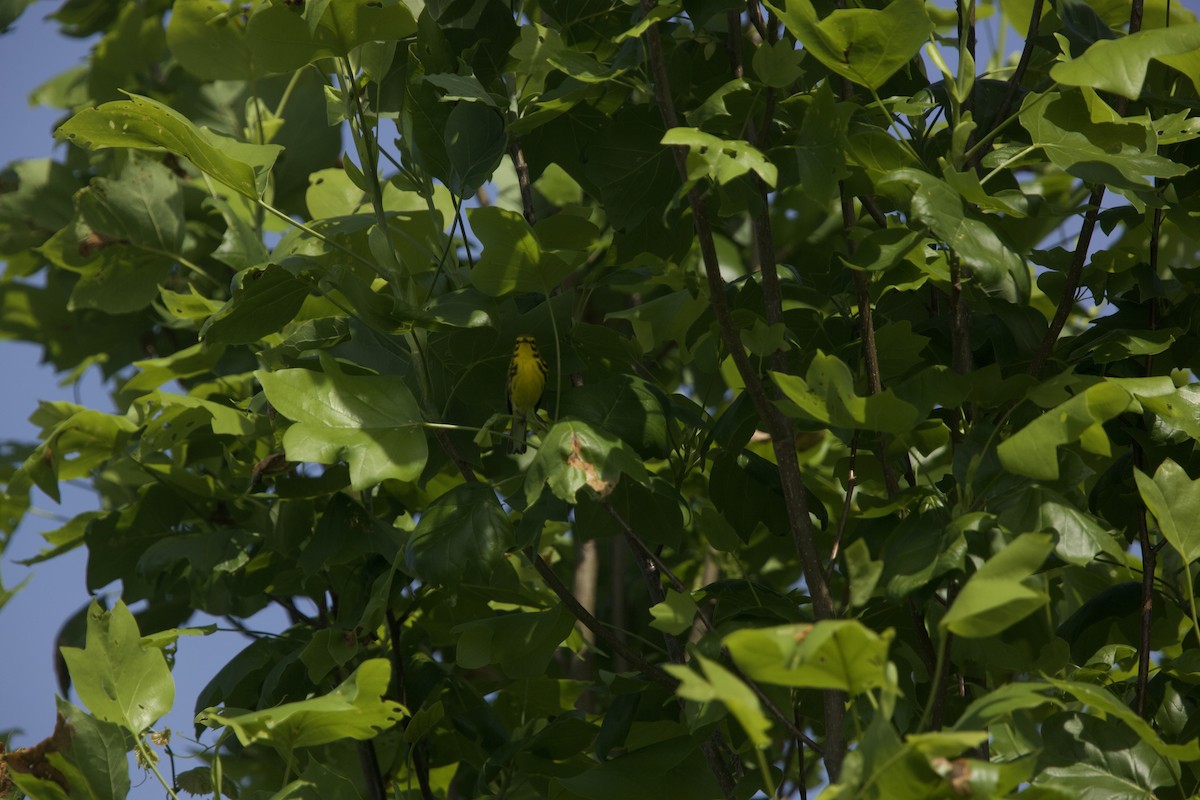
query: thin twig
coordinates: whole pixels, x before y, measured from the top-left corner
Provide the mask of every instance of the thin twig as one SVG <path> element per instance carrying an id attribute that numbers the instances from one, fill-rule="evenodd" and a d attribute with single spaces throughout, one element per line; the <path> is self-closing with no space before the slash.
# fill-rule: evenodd
<path id="1" fill-rule="evenodd" d="M 951 251 L 949 259 L 950 274 L 951 324 L 952 369 L 959 374 L 966 375 L 972 371 L 973 363 L 969 321 L 970 311 L 965 299 L 962 284 L 962 268 L 956 252 Z"/>
<path id="2" fill-rule="evenodd" d="M 1044 0 L 1034 0 L 1028 30 L 1018 63 L 1008 82 L 1003 99 L 994 112 L 991 129 L 972 149 L 967 160 L 967 167 L 977 168 L 981 159 L 982 149 L 977 146 L 986 142 L 999 132 L 1001 123 L 1006 119 L 1031 60 L 1043 10 Z"/>
<path id="3" fill-rule="evenodd" d="M 797 540 L 817 619 L 833 618 L 833 602 L 816 548 L 789 422 L 770 401 L 763 383 L 742 344 L 729 307 L 704 197 L 699 188 L 694 188 L 687 194 L 710 292 L 710 300 L 727 350 L 746 386 L 746 390 L 772 437 L 793 535 Z M 670 94 L 661 40 L 656 26 L 651 26 L 646 33 L 656 97 L 664 122 L 668 128 L 677 127 L 678 120 Z M 672 147 L 681 178 L 687 175 L 685 148 Z M 778 316 L 780 299 L 777 295 L 765 301 L 768 308 L 774 304 L 776 311 L 768 311 L 768 319 Z M 777 281 L 769 282 L 764 268 L 764 296 L 769 295 L 771 286 L 778 291 Z M 644 13 L 653 10 L 649 0 L 642 0 Z"/>
<path id="4" fill-rule="evenodd" d="M 674 692 L 678 682 L 660 668 L 645 660 L 641 654 L 619 639 L 587 610 L 579 602 L 558 577 L 551 566 L 531 547 L 526 547 L 523 552 L 538 572 L 546 584 L 575 617 L 587 627 L 595 636 L 623 658 L 646 678 Z"/>
<path id="5" fill-rule="evenodd" d="M 651 597 L 656 603 L 661 602 L 666 598 L 654 573 L 655 569 L 666 577 L 676 591 L 682 593 L 687 591 L 686 587 L 662 560 L 644 542 L 631 527 L 609 503 L 605 502 L 604 507 L 621 528 L 635 556 L 645 559 L 643 573 L 648 586 L 652 586 Z M 814 749 L 819 752 L 823 749 L 799 729 L 793 727 L 792 723 L 754 681 L 742 672 L 723 649 L 722 654 L 731 671 L 749 687 L 768 711 L 797 737 L 805 741 Z M 698 608 L 696 614 L 709 631 L 716 631 L 716 626 L 704 611 Z"/>
<path id="6" fill-rule="evenodd" d="M 1051 354 L 1059 336 L 1075 304 L 1075 298 L 1079 285 L 1105 190 L 1104 185 L 1098 185 L 1092 189 L 1071 262 L 1055 313 L 1044 336 L 1035 350 L 1028 369 L 1028 374 L 1037 377 Z"/>
<path id="7" fill-rule="evenodd" d="M 856 465 L 858 445 L 861 431 L 856 430 L 852 438 L 845 495 L 841 516 L 832 546 L 828 569 L 831 573 L 839 554 L 840 546 L 845 530 L 851 507 L 856 484 Z"/>
<path id="8" fill-rule="evenodd" d="M 1093 188 L 1088 201 L 1088 205 L 1060 299 L 1049 327 L 1034 353 L 1028 373 L 1036 378 L 1053 350 L 1055 344 L 1075 304 L 1075 295 L 1078 289 L 1091 240 L 1105 192 L 1105 185 L 1098 185 Z M 1143 0 L 1132 0 L 1129 29 L 1131 35 L 1140 30 L 1143 16 Z M 1128 99 L 1121 95 L 1113 107 L 1118 116 L 1123 116 L 1128 105 Z"/>
<path id="9" fill-rule="evenodd" d="M 1156 551 L 1150 539 L 1145 502 L 1139 502 L 1137 512 L 1138 540 L 1143 562 L 1142 577 L 1142 594 L 1140 610 L 1140 633 L 1135 701 L 1135 711 L 1140 717 L 1147 718 L 1147 697 L 1150 667 L 1150 636 L 1153 619 L 1153 595 Z M 1159 243 L 1163 214 L 1162 209 L 1154 209 L 1149 249 L 1149 264 L 1151 275 L 1158 275 L 1159 259 Z M 1135 437 L 1133 459 L 1137 468 L 1144 469 L 1145 465 L 1144 452 L 1139 439 Z M 1157 297 L 1150 299 L 1150 328 L 1154 331 L 1157 327 Z M 1148 377 L 1153 373 L 1153 355 L 1146 355 L 1143 373 Z M 1144 423 L 1139 419 L 1139 426 L 1144 427 Z"/>
<path id="10" fill-rule="evenodd" d="M 726 348 L 745 386 L 752 403 L 771 435 L 794 543 L 799 555 L 817 619 L 832 619 L 835 614 L 834 603 L 813 534 L 806 496 L 795 448 L 792 424 L 772 403 L 760 377 L 745 351 L 729 308 L 704 195 L 698 187 L 692 187 L 687 196 L 708 285 L 711 304 Z M 678 126 L 678 119 L 671 94 L 659 27 L 651 25 L 645 35 L 655 99 L 664 124 L 669 130 Z M 835 782 L 840 772 L 844 751 L 845 700 L 839 692 L 824 692 L 826 727 L 826 768 Z M 769 324 L 782 323 L 782 298 L 772 249 L 760 250 L 765 318 Z M 686 147 L 676 146 L 671 149 L 681 181 L 687 181 Z M 653 9 L 652 0 L 641 0 L 642 13 L 649 14 Z"/>
<path id="11" fill-rule="evenodd" d="M 519 143 L 515 140 L 510 144 L 509 153 L 515 168 L 518 180 L 518 184 L 522 200 L 523 213 L 528 224 L 533 227 L 537 222 L 537 217 L 533 202 L 533 197 L 528 165 L 525 159 L 523 151 Z"/>

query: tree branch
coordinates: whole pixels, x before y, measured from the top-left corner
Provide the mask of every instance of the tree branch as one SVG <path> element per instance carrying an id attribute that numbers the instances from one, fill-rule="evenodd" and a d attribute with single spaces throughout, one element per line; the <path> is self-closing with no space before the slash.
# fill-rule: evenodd
<path id="1" fill-rule="evenodd" d="M 562 582 L 549 564 L 531 547 L 531 546 L 525 548 L 523 552 L 538 572 L 546 584 L 581 623 L 589 629 L 595 636 L 623 658 L 646 678 L 672 691 L 677 687 L 677 681 L 658 667 L 644 659 L 641 654 L 619 639 L 586 609 Z"/>
<path id="2" fill-rule="evenodd" d="M 1140 632 L 1135 700 L 1135 711 L 1140 717 L 1147 718 L 1147 699 L 1151 651 L 1150 638 L 1153 619 L 1153 592 L 1157 555 L 1151 540 L 1148 525 L 1146 504 L 1139 500 L 1137 512 L 1138 538 L 1142 559 L 1142 593 L 1140 611 Z M 1162 209 L 1154 209 L 1149 249 L 1149 264 L 1152 275 L 1158 275 L 1159 259 L 1159 243 L 1163 214 Z M 1133 456 L 1135 465 L 1140 469 L 1145 469 L 1145 455 L 1139 439 L 1135 437 Z M 1154 331 L 1157 327 L 1157 298 L 1151 297 L 1150 302 L 1150 328 Z M 1146 355 L 1144 373 L 1149 378 L 1153 371 L 1153 355 Z M 1144 427 L 1144 422 L 1139 419 L 1139 427 Z"/>
<path id="3" fill-rule="evenodd" d="M 980 138 L 979 143 L 987 141 L 999 132 L 1000 126 L 1007 117 L 1025 74 L 1028 69 L 1034 47 L 1034 41 L 1037 36 L 1045 0 L 1034 0 L 1030 21 L 1023 48 L 1016 67 L 1007 84 L 1004 97 L 994 113 L 992 126 L 986 135 Z M 981 150 L 975 148 L 967 162 L 967 167 L 976 169 L 981 158 Z"/>
<path id="4" fill-rule="evenodd" d="M 1080 282 L 1105 189 L 1102 184 L 1093 188 L 1088 201 L 1088 207 L 1077 239 L 1077 243 L 1055 313 L 1044 336 L 1035 350 L 1027 374 L 1037 377 L 1051 354 L 1059 336 L 1075 304 L 1075 298 Z"/>
<path id="5" fill-rule="evenodd" d="M 1104 185 L 1098 185 L 1093 188 L 1062 293 L 1049 327 L 1034 353 L 1028 373 L 1036 378 L 1051 354 L 1059 336 L 1074 306 L 1076 293 L 1078 289 L 1105 190 Z M 1143 16 L 1143 0 L 1133 0 L 1130 17 L 1129 33 L 1133 34 L 1140 30 Z M 1114 108 L 1118 116 L 1123 116 L 1129 102 L 1124 96 L 1117 98 Z"/>
<path id="6" fill-rule="evenodd" d="M 663 574 L 677 592 L 684 593 L 687 589 L 677 576 L 668 567 L 641 539 L 632 528 L 609 503 L 605 502 L 603 506 L 622 529 L 630 548 L 636 557 L 642 558 L 643 575 L 655 603 L 664 602 L 665 595 L 654 573 L 655 569 Z M 805 741 L 818 753 L 823 749 L 799 729 L 791 721 L 774 703 L 752 679 L 745 675 L 733 661 L 726 649 L 722 647 L 723 660 L 735 675 L 748 686 L 767 710 L 795 736 Z M 697 617 L 709 631 L 716 631 L 716 626 L 703 610 L 698 608 Z M 669 650 L 673 641 L 677 642 L 674 637 L 667 636 Z"/>
<path id="7" fill-rule="evenodd" d="M 528 224 L 533 227 L 537 222 L 537 216 L 534 207 L 532 189 L 528 166 L 521 147 L 518 141 L 514 140 L 510 145 L 509 153 L 514 165 L 518 180 L 518 184 L 522 200 L 523 213 Z"/>
<path id="8" fill-rule="evenodd" d="M 704 197 L 699 188 L 694 187 L 686 194 L 710 291 L 710 300 L 725 345 L 745 385 L 748 396 L 771 436 L 792 534 L 812 600 L 815 619 L 832 619 L 835 614 L 833 600 L 814 539 L 805 492 L 795 448 L 792 424 L 772 403 L 760 378 L 744 349 L 729 308 Z M 669 129 L 678 127 L 678 119 L 671 96 L 660 32 L 653 24 L 645 34 L 656 102 L 665 126 Z M 844 734 L 845 704 L 840 692 L 825 692 L 826 766 L 832 780 L 837 781 L 844 753 Z M 776 265 L 766 260 L 762 263 L 764 310 L 768 323 L 782 321 L 782 305 Z M 676 146 L 671 148 L 682 181 L 687 179 L 686 147 Z M 641 0 L 642 12 L 649 14 L 653 7 L 651 0 Z"/>

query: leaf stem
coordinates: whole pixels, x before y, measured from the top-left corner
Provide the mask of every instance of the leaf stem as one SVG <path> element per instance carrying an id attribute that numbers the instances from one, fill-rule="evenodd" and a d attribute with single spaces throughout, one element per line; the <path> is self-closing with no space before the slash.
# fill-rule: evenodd
<path id="1" fill-rule="evenodd" d="M 946 657 L 951 635 L 947 630 L 940 638 L 934 672 L 930 677 L 931 682 L 929 695 L 916 730 L 923 733 L 929 723 L 935 706 L 941 706 L 940 693 L 942 689 L 942 676 L 946 669 Z"/>
<path id="2" fill-rule="evenodd" d="M 179 800 L 178 796 L 174 790 L 166 781 L 158 769 L 155 763 L 155 757 L 142 740 L 141 734 L 134 735 L 135 745 L 139 754 L 149 770 L 153 773 L 163 787 L 169 797 L 175 800 Z"/>
<path id="3" fill-rule="evenodd" d="M 1018 63 L 1008 82 L 1003 99 L 993 114 L 994 123 L 989 131 L 981 139 L 968 149 L 965 160 L 968 167 L 976 167 L 983 147 L 1017 116 L 1006 117 L 1011 107 L 1031 60 L 1043 10 L 1044 0 L 1034 0 L 1026 37 Z"/>

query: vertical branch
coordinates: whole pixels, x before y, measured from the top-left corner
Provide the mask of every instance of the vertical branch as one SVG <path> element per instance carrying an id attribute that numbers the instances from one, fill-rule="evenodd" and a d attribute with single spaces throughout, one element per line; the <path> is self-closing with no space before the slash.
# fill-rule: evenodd
<path id="1" fill-rule="evenodd" d="M 772 404 L 764 385 L 742 344 L 728 304 L 704 196 L 698 187 L 693 187 L 687 194 L 712 305 L 725 346 L 746 387 L 747 394 L 771 436 L 793 538 L 813 604 L 814 615 L 818 621 L 835 617 L 833 600 L 814 537 L 796 451 L 792 423 Z M 667 129 L 678 127 L 678 118 L 671 95 L 661 37 L 657 26 L 651 25 L 645 33 L 647 52 L 656 103 Z M 825 761 L 831 780 L 837 781 L 844 755 L 845 700 L 841 692 L 825 691 L 824 698 L 826 738 Z M 782 301 L 772 248 L 771 260 L 762 263 L 765 316 L 768 321 L 782 319 Z M 681 180 L 687 181 L 686 148 L 676 146 L 671 149 Z M 649 14 L 653 8 L 651 0 L 641 0 L 642 13 Z"/>
<path id="2" fill-rule="evenodd" d="M 962 268 L 956 253 L 951 252 L 950 257 L 951 302 L 952 368 L 956 373 L 967 374 L 973 369 L 973 363 L 969 321 L 969 308 L 963 296 L 962 281 Z"/>
<path id="3" fill-rule="evenodd" d="M 727 350 L 746 386 L 747 394 L 771 434 L 793 535 L 797 541 L 809 589 L 813 596 L 814 610 L 818 619 L 827 619 L 833 616 L 833 603 L 813 538 L 812 529 L 789 421 L 770 402 L 763 383 L 742 345 L 729 308 L 704 197 L 699 188 L 693 188 L 687 195 L 710 293 L 710 300 Z M 646 33 L 656 99 L 665 124 L 669 128 L 677 127 L 678 120 L 670 94 L 660 36 L 657 27 L 651 26 Z M 778 280 L 767 280 L 764 264 L 764 294 L 766 306 L 776 306 L 771 313 L 777 314 L 781 304 L 779 295 L 769 296 L 769 287 L 778 287 Z M 682 179 L 687 177 L 686 156 L 683 148 L 673 146 L 672 151 Z M 641 0 L 647 14 L 652 8 L 648 0 Z"/>
<path id="4" fill-rule="evenodd" d="M 573 592 L 585 609 L 594 614 L 596 609 L 597 587 L 599 572 L 599 554 L 596 539 L 589 539 L 576 544 L 576 565 L 573 584 Z M 580 622 L 576 622 L 585 643 L 584 658 L 572 660 L 570 670 L 572 677 L 582 680 L 593 678 L 593 650 L 595 646 L 595 635 Z"/>
<path id="5" fill-rule="evenodd" d="M 1028 374 L 1037 377 L 1053 350 L 1055 344 L 1075 304 L 1075 295 L 1078 290 L 1084 265 L 1105 191 L 1104 185 L 1097 185 L 1092 190 L 1064 287 L 1049 327 L 1032 356 Z M 1133 34 L 1141 29 L 1143 14 L 1143 0 L 1133 0 L 1131 7 L 1129 33 Z M 1114 109 L 1119 116 L 1123 116 L 1128 104 L 1127 98 L 1118 97 Z"/>
<path id="6" fill-rule="evenodd" d="M 618 638 L 586 609 L 562 582 L 549 564 L 531 547 L 526 547 L 523 552 L 547 585 L 574 616 L 600 640 L 648 679 L 674 692 L 677 683 L 674 679 L 658 667 L 650 663 L 637 651 Z"/>
<path id="7" fill-rule="evenodd" d="M 976 13 L 975 0 L 956 0 L 956 4 L 958 20 L 958 33 L 961 47 L 965 46 L 965 50 L 969 55 L 973 66 L 975 62 L 976 50 Z M 975 82 L 972 80 L 971 89 L 963 105 L 963 111 L 973 113 L 976 95 Z M 959 70 L 964 68 L 960 61 Z"/>
<path id="8" fill-rule="evenodd" d="M 1145 502 L 1139 502 L 1137 512 L 1138 539 L 1142 560 L 1142 591 L 1139 622 L 1140 630 L 1138 657 L 1138 668 L 1135 695 L 1135 711 L 1140 717 L 1147 718 L 1147 698 L 1151 652 L 1150 637 L 1153 620 L 1153 588 L 1157 554 L 1150 537 Z M 1159 265 L 1159 244 L 1163 212 L 1161 208 L 1154 210 L 1149 247 L 1149 262 L 1151 273 L 1157 276 Z M 1135 438 L 1133 457 L 1135 466 L 1139 469 L 1145 469 L 1145 455 L 1139 439 Z M 1155 331 L 1158 322 L 1157 298 L 1151 297 L 1150 302 L 1150 328 Z M 1153 373 L 1153 355 L 1146 355 L 1143 373 L 1148 377 Z M 1189 569 L 1186 574 L 1190 589 L 1191 576 Z M 1196 613 L 1193 605 L 1192 614 Z"/>
<path id="9" fill-rule="evenodd" d="M 1151 652 L 1150 637 L 1153 618 L 1153 589 L 1156 566 L 1156 552 L 1151 542 L 1147 521 L 1147 511 L 1144 503 L 1139 503 L 1137 514 L 1139 548 L 1142 556 L 1142 594 L 1140 606 L 1140 630 L 1135 701 L 1135 711 L 1140 717 L 1147 718 L 1147 698 Z M 1143 455 L 1140 447 L 1136 447 L 1134 455 L 1135 464 L 1139 469 L 1143 466 Z"/>
<path id="10" fill-rule="evenodd" d="M 611 604 L 611 620 L 614 630 L 614 635 L 622 644 L 626 644 L 626 589 L 624 579 L 626 568 L 626 550 L 618 540 L 614 539 L 611 543 L 610 551 L 611 577 L 610 590 Z M 615 671 L 624 671 L 628 669 L 628 665 L 619 652 L 613 652 L 612 658 Z"/>
<path id="11" fill-rule="evenodd" d="M 1054 314 L 1047 330 L 1034 352 L 1028 370 L 1028 374 L 1037 377 L 1051 354 L 1059 336 L 1075 304 L 1075 297 L 1078 290 L 1105 189 L 1102 184 L 1092 190 L 1064 285 Z"/>
<path id="12" fill-rule="evenodd" d="M 518 185 L 522 200 L 522 205 L 525 218 L 529 225 L 533 227 L 537 222 L 537 216 L 534 207 L 532 189 L 528 165 L 523 154 L 523 150 L 518 142 L 514 140 L 510 145 L 509 152 L 515 168 L 518 180 Z"/>
<path id="13" fill-rule="evenodd" d="M 880 393 L 883 389 L 873 317 L 873 304 L 868 276 L 860 270 L 853 270 L 852 274 L 859 313 L 859 326 L 867 377 L 869 394 L 874 395 Z M 843 180 L 838 185 L 843 227 L 845 233 L 848 256 L 853 257 L 855 250 L 855 243 L 849 234 L 857 221 L 852 198 Z M 899 493 L 899 483 L 895 470 L 886 458 L 886 439 L 881 433 L 877 438 L 878 459 L 881 466 L 888 495 L 893 496 Z M 840 98 L 845 102 L 853 95 L 853 83 L 847 79 L 842 79 L 839 91 Z M 878 224 L 886 226 L 886 221 L 875 206 L 872 213 Z M 838 0 L 839 9 L 845 7 L 845 0 Z"/>
<path id="14" fill-rule="evenodd" d="M 1012 106 L 1024 76 L 1028 69 L 1034 48 L 1034 42 L 1038 34 L 1044 4 L 1044 0 L 1034 0 L 1033 6 L 1025 40 L 1018 62 L 1007 84 L 1003 98 L 993 113 L 992 123 L 988 132 L 980 141 L 981 143 L 989 139 L 997 133 L 1004 122 Z M 969 152 L 966 164 L 967 168 L 978 168 L 983 148 L 968 148 Z"/>

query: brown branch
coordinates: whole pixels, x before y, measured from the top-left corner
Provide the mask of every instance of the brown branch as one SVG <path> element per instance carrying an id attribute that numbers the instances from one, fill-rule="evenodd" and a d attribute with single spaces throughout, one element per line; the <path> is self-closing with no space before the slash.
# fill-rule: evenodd
<path id="1" fill-rule="evenodd" d="M 1105 190 L 1102 184 L 1092 190 L 1071 262 L 1055 313 L 1044 336 L 1035 350 L 1027 373 L 1036 378 L 1051 354 L 1059 336 L 1075 304 L 1075 296 L 1078 289 Z"/>
<path id="2" fill-rule="evenodd" d="M 1142 558 L 1142 593 L 1140 611 L 1140 632 L 1135 701 L 1135 711 L 1140 717 L 1147 718 L 1147 699 L 1151 651 L 1150 638 L 1153 619 L 1153 590 L 1157 556 L 1155 548 L 1151 542 L 1147 519 L 1147 509 L 1144 502 L 1139 502 L 1137 512 L 1138 537 Z M 1159 241 L 1163 216 L 1162 209 L 1155 209 L 1153 217 L 1149 253 L 1151 274 L 1157 275 L 1159 264 Z M 1139 440 L 1135 436 L 1133 457 L 1135 466 L 1140 469 L 1145 468 L 1144 451 Z M 1157 297 L 1150 299 L 1150 330 L 1157 329 Z M 1146 355 L 1144 373 L 1148 378 L 1153 373 L 1153 355 Z M 1144 429 L 1144 423 L 1139 419 L 1138 425 Z"/>
<path id="3" fill-rule="evenodd" d="M 859 326 L 870 395 L 879 394 L 883 389 L 873 317 L 873 304 L 870 292 L 869 278 L 865 272 L 852 269 L 852 277 L 856 292 L 856 298 L 859 311 Z M 848 192 L 844 180 L 838 183 L 843 226 L 846 235 L 847 253 L 852 258 L 855 252 L 855 242 L 848 234 L 858 221 L 853 206 L 853 196 Z M 898 479 L 894 467 L 886 458 L 887 440 L 881 433 L 877 438 L 877 454 L 889 496 L 894 496 L 900 492 Z M 853 94 L 853 84 L 847 79 L 842 80 L 840 95 L 844 101 Z M 872 215 L 882 227 L 886 227 L 886 220 L 872 202 Z M 836 557 L 836 546 L 830 560 L 831 566 Z M 844 7 L 844 3 L 839 1 L 839 6 Z"/>
<path id="4" fill-rule="evenodd" d="M 844 534 L 852 503 L 853 496 L 856 484 L 856 466 L 858 445 L 861 431 L 856 430 L 852 438 L 845 495 L 841 516 L 838 522 L 838 526 L 831 549 L 828 570 L 832 571 L 840 550 L 840 545 Z"/>
<path id="5" fill-rule="evenodd" d="M 634 553 L 636 562 L 642 574 L 652 606 L 666 601 L 666 593 L 657 575 L 666 566 L 643 544 L 635 544 L 635 540 L 640 543 L 636 536 L 610 505 L 605 503 L 612 515 L 624 529 L 626 539 Z M 736 784 L 721 752 L 725 745 L 719 728 L 701 745 L 701 751 L 710 770 L 727 800 L 733 800 Z M 680 665 L 685 663 L 683 647 L 678 637 L 664 631 L 663 637 L 670 662 Z M 681 697 L 679 701 L 681 707 L 685 702 Z"/>
<path id="6" fill-rule="evenodd" d="M 386 784 L 380 770 L 379 760 L 372 741 L 367 740 L 357 742 L 357 749 L 367 788 L 367 794 L 368 800 L 386 800 L 387 794 Z"/>
<path id="7" fill-rule="evenodd" d="M 928 632 L 924 616 L 913 599 L 909 595 L 908 604 L 911 618 L 919 647 L 918 648 L 931 681 L 933 680 L 937 667 L 937 656 L 936 649 Z"/>
<path id="8" fill-rule="evenodd" d="M 704 196 L 698 187 L 693 187 L 687 195 L 710 293 L 710 300 L 725 345 L 745 385 L 748 396 L 771 436 L 792 534 L 812 600 L 815 617 L 819 620 L 834 618 L 835 614 L 833 600 L 814 538 L 804 487 L 795 450 L 793 425 L 772 403 L 758 374 L 746 353 L 729 309 Z M 845 700 L 841 692 L 825 691 L 824 696 L 826 738 L 825 761 L 831 781 L 837 781 L 845 750 L 844 734 Z M 660 33 L 657 26 L 650 26 L 645 35 L 656 101 L 665 126 L 669 129 L 678 127 L 678 119 L 670 92 Z M 764 258 L 762 265 L 765 317 L 769 323 L 782 321 L 782 303 L 776 265 Z M 682 181 L 687 181 L 686 148 L 678 146 L 671 148 Z M 642 11 L 648 14 L 652 9 L 651 0 L 641 0 Z"/>
<path id="9" fill-rule="evenodd" d="M 632 528 L 607 501 L 602 505 L 622 529 L 631 550 L 639 562 L 652 599 L 656 604 L 665 601 L 665 595 L 654 571 L 665 576 L 677 592 L 684 593 L 688 591 L 680 580 L 661 559 L 641 539 Z M 819 752 L 823 749 L 804 734 L 802 730 L 795 728 L 791 720 L 784 714 L 752 679 L 745 675 L 733 661 L 726 649 L 722 648 L 723 660 L 735 675 L 750 688 L 767 710 L 796 736 L 802 739 Z M 716 626 L 704 611 L 697 608 L 697 619 L 711 631 L 716 631 Z M 673 643 L 678 646 L 676 637 L 666 636 L 669 651 Z M 679 664 L 683 662 L 681 651 Z"/>
<path id="10" fill-rule="evenodd" d="M 952 251 L 950 255 L 950 275 L 952 368 L 956 373 L 965 375 L 972 371 L 973 362 L 969 322 L 970 311 L 963 295 L 962 282 L 962 268 L 956 253 Z"/>
<path id="11" fill-rule="evenodd" d="M 833 604 L 816 549 L 789 421 L 771 404 L 762 381 L 745 351 L 733 321 L 720 271 L 711 227 L 703 195 L 698 188 L 692 188 L 687 195 L 710 291 L 710 300 L 727 350 L 746 386 L 747 393 L 771 435 L 780 472 L 793 535 L 797 540 L 818 619 L 832 618 Z M 652 26 L 647 33 L 655 93 L 664 122 L 668 128 L 677 127 L 678 119 L 669 93 L 664 56 L 657 26 Z M 764 295 L 768 309 L 768 319 L 779 318 L 778 282 L 767 279 L 764 263 Z M 686 148 L 673 147 L 672 151 L 682 178 L 686 178 Z M 652 8 L 648 0 L 641 0 L 647 14 Z"/>
<path id="12" fill-rule="evenodd" d="M 1156 553 L 1151 543 L 1147 520 L 1145 503 L 1139 503 L 1137 514 L 1139 545 L 1143 561 L 1142 570 L 1142 595 L 1140 609 L 1140 635 L 1138 655 L 1138 668 L 1134 711 L 1141 717 L 1147 718 L 1147 700 L 1151 647 L 1150 641 L 1153 611 L 1153 591 L 1156 562 Z M 1135 445 L 1134 459 L 1138 468 L 1142 467 L 1143 456 L 1141 447 Z"/>
<path id="13" fill-rule="evenodd" d="M 433 434 L 435 439 L 450 459 L 455 465 L 464 479 L 469 483 L 478 481 L 470 464 L 459 452 L 453 441 L 445 430 L 434 427 Z"/>
<path id="14" fill-rule="evenodd" d="M 589 539 L 576 544 L 576 565 L 573 578 L 573 593 L 579 600 L 581 605 L 591 613 L 595 613 L 600 562 L 596 539 Z M 586 645 L 584 658 L 571 661 L 571 675 L 577 679 L 585 679 L 591 676 L 592 649 L 595 645 L 595 635 L 579 622 L 580 631 Z"/>
<path id="15" fill-rule="evenodd" d="M 618 654 L 646 678 L 672 691 L 677 687 L 677 681 L 658 667 L 644 659 L 640 653 L 619 639 L 586 609 L 562 582 L 549 564 L 530 546 L 523 550 L 526 557 L 533 565 L 546 584 L 575 617 L 614 652 Z"/>
<path id="16" fill-rule="evenodd" d="M 520 144 L 515 140 L 510 144 L 509 153 L 516 171 L 524 215 L 527 222 L 531 227 L 537 223 L 537 217 L 533 202 L 532 188 L 529 173 L 529 169 Z"/>
<path id="17" fill-rule="evenodd" d="M 408 700 L 403 656 L 399 645 L 404 622 L 417 606 L 419 602 L 416 598 L 401 617 L 397 617 L 390 607 L 386 611 L 386 622 L 390 647 L 390 654 L 393 667 L 392 684 L 389 688 L 391 697 L 407 707 Z M 410 750 L 422 800 L 434 800 L 434 796 L 431 788 L 427 752 L 427 743 L 419 741 L 412 744 Z M 411 721 L 410 717 L 403 722 L 406 728 Z"/>
<path id="18" fill-rule="evenodd" d="M 987 141 L 996 135 L 1007 116 L 1029 66 L 1034 48 L 1034 41 L 1038 33 L 1044 0 L 1034 0 L 1030 21 L 1023 48 L 1016 67 L 1008 82 L 1004 96 L 994 113 L 992 126 L 986 135 L 979 142 Z M 975 151 L 966 165 L 970 168 L 976 168 L 980 161 L 982 151 Z"/>
<path id="19" fill-rule="evenodd" d="M 1036 378 L 1049 357 L 1070 313 L 1073 309 L 1084 266 L 1105 191 L 1104 185 L 1098 185 L 1093 188 L 1088 201 L 1088 205 L 1060 299 L 1049 327 L 1035 351 L 1028 372 Z M 1140 30 L 1143 13 L 1143 0 L 1132 0 L 1129 33 L 1133 34 Z M 1118 116 L 1123 116 L 1129 102 L 1124 96 L 1117 98 L 1114 108 Z"/>

